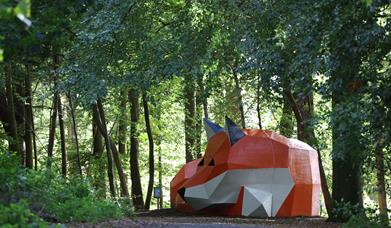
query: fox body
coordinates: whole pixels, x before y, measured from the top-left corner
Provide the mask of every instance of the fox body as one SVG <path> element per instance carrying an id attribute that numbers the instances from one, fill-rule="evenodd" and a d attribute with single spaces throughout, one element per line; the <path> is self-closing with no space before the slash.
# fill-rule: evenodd
<path id="1" fill-rule="evenodd" d="M 289 139 L 271 131 L 239 129 L 228 118 L 226 131 L 206 119 L 206 127 L 209 139 L 204 157 L 185 164 L 171 182 L 171 206 L 182 211 L 196 213 L 196 212 L 217 214 L 231 216 L 270 217 L 313 216 L 319 215 L 320 181 L 317 152 L 308 145 L 295 139 Z"/>

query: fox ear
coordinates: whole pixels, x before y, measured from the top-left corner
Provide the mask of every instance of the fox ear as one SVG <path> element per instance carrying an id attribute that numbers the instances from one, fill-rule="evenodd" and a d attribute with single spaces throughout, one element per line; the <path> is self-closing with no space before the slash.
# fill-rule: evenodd
<path id="1" fill-rule="evenodd" d="M 225 130 L 228 134 L 230 139 L 231 145 L 233 145 L 237 142 L 242 138 L 245 136 L 245 135 L 241 129 L 229 118 L 226 115 L 225 120 Z"/>
<path id="2" fill-rule="evenodd" d="M 204 125 L 208 140 L 215 134 L 218 132 L 224 131 L 224 129 L 218 125 L 212 122 L 205 118 L 204 119 Z"/>

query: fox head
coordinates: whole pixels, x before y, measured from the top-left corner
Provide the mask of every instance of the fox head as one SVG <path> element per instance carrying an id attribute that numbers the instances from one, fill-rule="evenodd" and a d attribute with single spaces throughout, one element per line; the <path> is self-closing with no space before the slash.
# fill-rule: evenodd
<path id="1" fill-rule="evenodd" d="M 203 157 L 188 163 L 184 165 L 171 182 L 171 206 L 185 212 L 202 212 L 233 216 L 272 217 L 278 216 L 282 217 L 293 216 L 314 216 L 319 214 L 320 180 L 319 174 L 317 152 L 308 145 L 295 139 L 289 139 L 274 132 L 261 130 L 240 129 L 226 116 L 226 124 L 224 129 L 208 120 L 204 120 L 208 141 L 207 147 Z"/>

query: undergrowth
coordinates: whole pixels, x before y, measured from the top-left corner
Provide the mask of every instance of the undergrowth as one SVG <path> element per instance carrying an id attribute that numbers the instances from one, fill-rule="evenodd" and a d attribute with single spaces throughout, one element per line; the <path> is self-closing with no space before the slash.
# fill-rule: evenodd
<path id="1" fill-rule="evenodd" d="M 0 148 L 0 227 L 44 227 L 51 223 L 84 222 L 94 222 L 110 218 L 119 218 L 125 216 L 130 215 L 132 211 L 129 200 L 116 201 L 99 198 L 89 183 L 87 179 L 79 178 L 65 179 L 59 175 L 49 171 L 36 171 L 27 169 L 22 167 L 17 156 Z"/>

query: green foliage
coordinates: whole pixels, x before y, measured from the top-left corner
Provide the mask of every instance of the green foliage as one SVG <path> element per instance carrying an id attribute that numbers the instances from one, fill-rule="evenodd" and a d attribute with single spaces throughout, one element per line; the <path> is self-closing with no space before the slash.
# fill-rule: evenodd
<path id="1" fill-rule="evenodd" d="M 0 196 L 0 201 L 4 206 L 11 205 L 10 210 L 18 209 L 22 210 L 23 208 L 28 206 L 34 212 L 43 217 L 51 220 L 60 222 L 83 221 L 97 221 L 109 218 L 118 218 L 123 216 L 125 209 L 129 215 L 131 209 L 131 205 L 123 203 L 119 204 L 110 200 L 106 200 L 98 199 L 95 193 L 87 180 L 79 178 L 74 178 L 67 180 L 49 171 L 43 172 L 39 172 L 25 169 L 20 167 L 18 157 L 3 150 L 0 153 L 0 189 L 2 193 Z M 29 211 L 27 208 L 20 216 L 27 216 Z M 11 206 L 21 200 L 25 200 L 20 204 L 15 204 L 20 206 Z M 25 219 L 22 221 L 31 221 Z"/>
<path id="2" fill-rule="evenodd" d="M 104 200 L 97 200 L 91 196 L 86 197 L 78 198 L 77 197 L 66 200 L 62 202 L 54 203 L 50 206 L 50 211 L 59 221 L 64 222 L 71 222 L 75 221 L 84 222 L 94 222 L 110 218 L 118 218 L 122 217 L 122 212 L 118 205 L 114 204 L 112 201 Z"/>
<path id="3" fill-rule="evenodd" d="M 357 214 L 363 213 L 362 212 L 362 210 L 359 205 L 353 205 L 349 202 L 346 202 L 342 200 L 343 201 L 337 202 L 335 202 L 334 205 L 331 219 L 334 221 L 347 221 L 352 217 Z"/>
<path id="4" fill-rule="evenodd" d="M 386 227 L 386 225 L 382 223 L 374 221 L 371 220 L 366 217 L 365 214 L 356 214 L 351 217 L 348 222 L 342 225 L 342 228 L 382 228 Z"/>
<path id="5" fill-rule="evenodd" d="M 22 200 L 17 203 L 12 203 L 8 206 L 0 204 L 0 226 L 4 228 L 23 227 L 46 227 L 49 225 L 36 215 L 29 209 L 27 201 Z"/>

